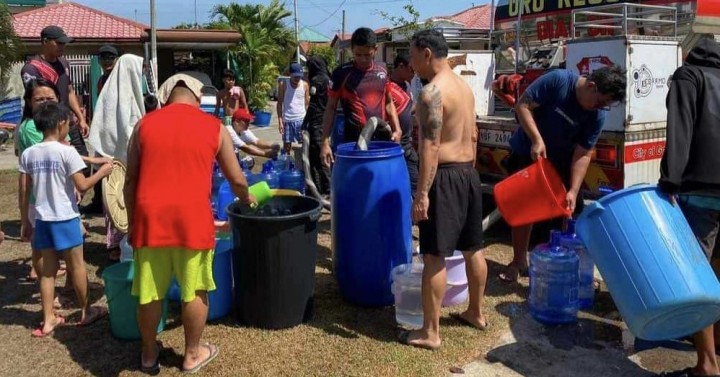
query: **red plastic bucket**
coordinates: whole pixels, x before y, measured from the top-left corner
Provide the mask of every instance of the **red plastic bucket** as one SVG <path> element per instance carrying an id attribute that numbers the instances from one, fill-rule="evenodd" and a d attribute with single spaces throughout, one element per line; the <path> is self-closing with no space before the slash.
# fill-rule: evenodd
<path id="1" fill-rule="evenodd" d="M 497 183 L 494 188 L 494 196 L 498 209 L 507 223 L 514 227 L 531 224 L 563 216 L 570 218 L 571 214 L 566 208 L 566 196 L 567 192 L 560 177 L 550 161 L 541 157 L 537 162 Z"/>

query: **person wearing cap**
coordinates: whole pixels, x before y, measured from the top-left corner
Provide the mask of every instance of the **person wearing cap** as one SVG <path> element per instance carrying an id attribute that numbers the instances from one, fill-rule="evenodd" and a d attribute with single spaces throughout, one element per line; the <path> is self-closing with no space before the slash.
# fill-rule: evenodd
<path id="1" fill-rule="evenodd" d="M 97 93 L 99 94 L 113 69 L 119 55 L 118 50 L 114 46 L 110 45 L 102 45 L 98 51 L 98 56 L 100 65 L 103 70 L 103 73 L 99 79 L 97 85 Z"/>
<path id="2" fill-rule="evenodd" d="M 235 196 L 243 203 L 256 203 L 238 163 L 229 134 L 218 119 L 200 110 L 203 83 L 185 74 L 176 74 L 163 83 L 157 93 L 158 101 L 165 106 L 142 118 L 134 128 L 129 144 L 124 196 L 128 217 L 130 242 L 135 251 L 135 273 L 131 292 L 139 298 L 138 321 L 142 340 L 141 371 L 151 374 L 159 374 L 160 347 L 156 342 L 163 301 L 174 274 L 181 288 L 182 320 L 185 334 L 185 352 L 182 368 L 184 372 L 195 373 L 219 355 L 219 347 L 200 343 L 208 313 L 208 301 L 207 292 L 215 289 L 212 268 L 215 239 L 214 221 L 210 202 L 213 162 L 217 161 Z"/>
<path id="3" fill-rule="evenodd" d="M 249 130 L 249 124 L 254 118 L 246 108 L 240 108 L 235 111 L 232 116 L 232 125 L 225 126 L 230 134 L 234 146 L 244 152 L 251 155 L 273 159 L 277 156 L 280 149 L 280 145 L 261 140 L 255 136 L 253 132 Z"/>
<path id="4" fill-rule="evenodd" d="M 277 109 L 279 129 L 283 139 L 285 153 L 290 153 L 291 147 L 293 142 L 302 143 L 302 125 L 309 105 L 310 97 L 310 92 L 308 83 L 303 80 L 304 74 L 302 66 L 297 63 L 291 63 L 289 69 L 290 78 L 281 82 L 278 89 L 278 94 Z"/>
<path id="5" fill-rule="evenodd" d="M 82 156 L 88 156 L 88 151 L 83 139 L 89 135 L 89 128 L 74 88 L 73 82 L 70 76 L 70 69 L 69 62 L 63 57 L 65 44 L 73 42 L 73 38 L 67 36 L 63 29 L 57 26 L 51 25 L 41 30 L 41 48 L 39 54 L 30 58 L 21 70 L 22 79 L 25 85 L 36 78 L 44 78 L 57 86 L 60 94 L 59 102 L 69 107 L 78 121 L 72 122 L 69 132 L 71 143 Z"/>

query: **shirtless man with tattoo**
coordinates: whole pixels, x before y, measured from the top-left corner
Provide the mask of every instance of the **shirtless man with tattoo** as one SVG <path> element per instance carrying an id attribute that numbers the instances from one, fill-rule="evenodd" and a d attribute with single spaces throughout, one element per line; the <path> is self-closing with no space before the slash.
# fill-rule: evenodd
<path id="1" fill-rule="evenodd" d="M 485 329 L 487 322 L 482 310 L 487 271 L 486 261 L 479 250 L 483 247 L 481 189 L 479 176 L 474 167 L 476 155 L 477 130 L 475 120 L 474 96 L 469 86 L 453 72 L 447 60 L 448 46 L 442 34 L 435 30 L 422 30 L 414 35 L 411 48 L 411 64 L 416 73 L 423 79 L 428 81 L 417 100 L 416 115 L 421 130 L 420 147 L 420 173 L 412 209 L 412 220 L 418 223 L 420 231 L 420 252 L 423 256 L 422 298 L 424 321 L 422 329 L 401 334 L 401 341 L 412 346 L 436 350 L 441 344 L 439 325 L 441 303 L 444 296 L 447 282 L 445 259 L 457 250 L 462 251 L 466 263 L 470 301 L 467 310 L 454 316 L 457 320 L 479 329 Z"/>

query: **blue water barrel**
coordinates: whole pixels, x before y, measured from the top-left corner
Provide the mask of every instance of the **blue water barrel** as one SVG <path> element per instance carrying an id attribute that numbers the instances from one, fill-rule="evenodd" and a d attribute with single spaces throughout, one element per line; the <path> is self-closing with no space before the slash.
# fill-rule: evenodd
<path id="1" fill-rule="evenodd" d="M 254 121 L 251 123 L 259 127 L 265 127 L 269 126 L 271 119 L 271 113 L 266 111 L 264 111 L 258 110 L 254 112 Z"/>
<path id="2" fill-rule="evenodd" d="M 368 151 L 355 150 L 355 143 L 339 144 L 332 174 L 331 192 L 332 210 L 332 231 L 334 254 L 334 272 L 344 299 L 352 303 L 367 306 L 385 306 L 393 304 L 394 300 L 391 290 L 391 272 L 394 267 L 411 262 L 412 243 L 410 210 L 411 202 L 408 172 L 400 145 L 394 142 L 371 142 Z"/>
<path id="3" fill-rule="evenodd" d="M 338 145 L 344 143 L 344 122 L 345 118 L 342 113 L 337 113 L 335 117 L 335 121 L 334 121 L 331 139 L 331 148 L 334 154 L 335 153 Z"/>
<path id="4" fill-rule="evenodd" d="M 610 194 L 587 206 L 577 221 L 577 231 L 590 253 L 605 281 L 619 311 L 631 332 L 638 338 L 649 340 L 660 340 L 673 339 L 694 333 L 720 319 L 720 285 L 688 223 L 678 206 L 673 206 L 665 194 L 661 193 L 655 186 L 640 185 Z"/>
<path id="5" fill-rule="evenodd" d="M 214 291 L 208 292 L 208 303 L 209 307 L 208 316 L 208 320 L 213 320 L 221 318 L 227 315 L 231 312 L 233 303 L 233 287 L 232 262 L 232 257 L 233 241 L 230 235 L 221 235 L 217 234 L 213 262 L 213 277 L 216 287 Z M 172 301 L 181 301 L 181 292 L 177 281 L 173 278 L 167 294 L 167 298 Z"/>

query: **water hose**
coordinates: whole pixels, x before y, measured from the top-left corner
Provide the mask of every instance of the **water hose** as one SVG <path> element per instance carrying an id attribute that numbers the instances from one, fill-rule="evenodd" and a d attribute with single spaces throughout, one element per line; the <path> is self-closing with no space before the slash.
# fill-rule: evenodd
<path id="1" fill-rule="evenodd" d="M 302 147 L 302 162 L 304 174 L 305 176 L 306 192 L 310 193 L 313 197 L 320 201 L 325 209 L 331 210 L 331 205 L 330 201 L 326 200 L 317 188 L 312 178 L 310 162 L 309 161 L 309 147 L 310 139 L 308 130 L 303 130 L 302 133 L 303 140 Z"/>
<path id="2" fill-rule="evenodd" d="M 356 149 L 364 151 L 368 150 L 368 146 L 378 126 L 391 134 L 393 133 L 389 125 L 383 120 L 379 119 L 376 117 L 371 117 L 366 123 L 360 132 L 360 136 L 357 142 Z"/>

